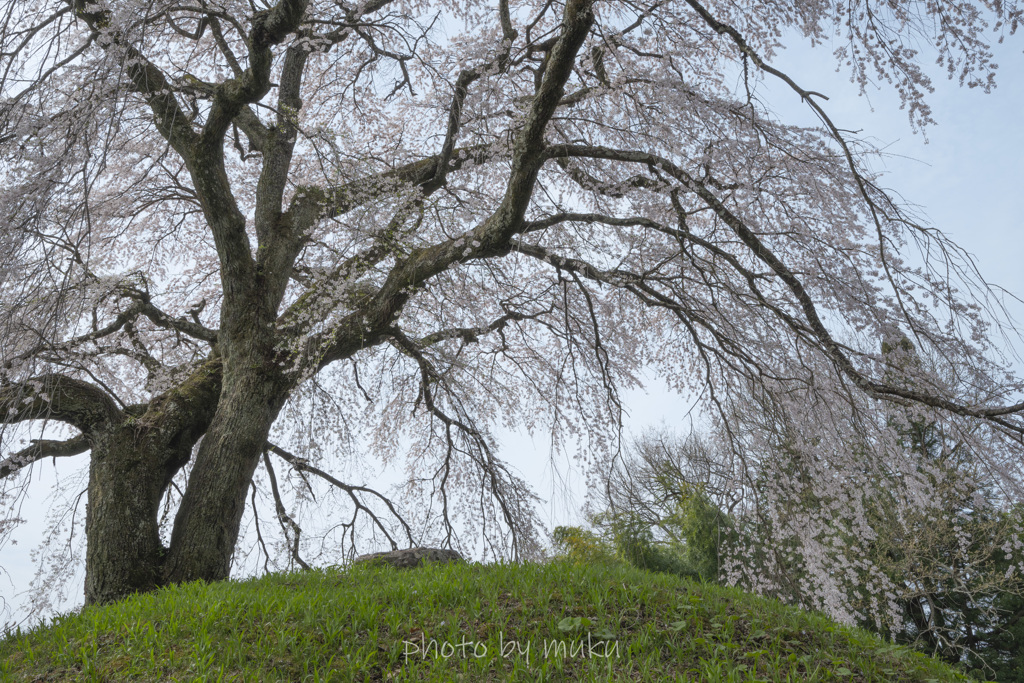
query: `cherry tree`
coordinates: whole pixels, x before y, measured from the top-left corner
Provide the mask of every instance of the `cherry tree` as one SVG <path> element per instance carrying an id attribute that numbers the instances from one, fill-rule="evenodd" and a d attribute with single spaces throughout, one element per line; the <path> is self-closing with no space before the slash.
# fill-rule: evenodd
<path id="1" fill-rule="evenodd" d="M 1024 422 L 1021 388 L 993 346 L 988 290 L 963 253 L 896 203 L 866 168 L 873 149 L 831 123 L 824 98 L 770 65 L 783 37 L 840 38 L 837 56 L 859 82 L 886 80 L 898 91 L 915 126 L 932 122 L 918 44 L 965 85 L 990 88 L 994 71 L 986 41 L 1017 29 L 1017 3 L 729 2 L 712 1 L 431 3 L 425 0 L 218 0 L 51 0 L 3 5 L 0 120 L 3 231 L 0 240 L 0 422 L 4 422 L 0 534 L 11 534 L 36 461 L 51 457 L 87 458 L 85 600 L 96 604 L 179 581 L 228 577 L 248 500 L 268 494 L 281 523 L 280 550 L 302 564 L 302 519 L 289 504 L 330 517 L 352 545 L 365 533 L 391 546 L 428 541 L 513 557 L 530 556 L 539 544 L 531 490 L 499 456 L 494 428 L 512 426 L 552 432 L 556 445 L 579 441 L 595 460 L 616 450 L 622 388 L 636 385 L 641 368 L 656 367 L 680 389 L 697 391 L 738 451 L 782 433 L 801 448 L 826 451 L 837 473 L 883 464 L 898 431 L 887 416 L 898 407 L 958 430 L 1008 492 L 1017 482 Z M 778 121 L 759 95 L 764 79 L 782 82 L 818 116 L 822 125 L 804 129 Z M 391 463 L 401 451 L 408 480 L 397 496 L 345 480 L 342 470 Z M 907 338 L 939 360 L 928 370 L 879 353 L 880 342 Z M 754 395 L 765 415 L 761 432 L 735 422 Z M 315 506 L 313 480 L 338 492 L 342 503 Z M 856 496 L 846 496 L 843 512 L 856 521 Z M 824 476 L 813 484 L 834 490 L 840 479 Z M 346 446 L 368 436 L 366 453 Z"/>

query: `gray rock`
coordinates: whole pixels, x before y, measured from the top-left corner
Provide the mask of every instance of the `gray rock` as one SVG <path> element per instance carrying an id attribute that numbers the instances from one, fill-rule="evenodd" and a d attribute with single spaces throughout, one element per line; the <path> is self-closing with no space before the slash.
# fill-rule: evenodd
<path id="1" fill-rule="evenodd" d="M 464 558 L 456 551 L 448 549 L 419 547 L 409 549 L 361 555 L 355 559 L 353 564 L 363 563 L 367 562 L 377 564 L 381 563 L 388 564 L 397 569 L 414 568 L 429 562 L 464 562 Z"/>

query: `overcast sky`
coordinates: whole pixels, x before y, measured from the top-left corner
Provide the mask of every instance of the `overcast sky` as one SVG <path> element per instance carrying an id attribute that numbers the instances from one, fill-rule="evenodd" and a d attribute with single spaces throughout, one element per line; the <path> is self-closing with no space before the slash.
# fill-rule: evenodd
<path id="1" fill-rule="evenodd" d="M 887 90 L 870 92 L 870 100 L 857 96 L 857 90 L 844 73 L 836 73 L 828 48 L 794 48 L 778 56 L 772 63 L 791 75 L 804 88 L 827 94 L 826 110 L 840 128 L 860 131 L 889 152 L 884 185 L 897 191 L 908 201 L 918 205 L 930 221 L 975 256 L 979 270 L 989 282 L 1024 297 L 1024 241 L 1021 226 L 1024 209 L 1024 127 L 1020 124 L 1024 105 L 1024 56 L 1021 51 L 1022 40 L 1012 40 L 997 50 L 998 86 L 991 94 L 961 88 L 942 79 L 930 100 L 938 125 L 926 129 L 927 139 L 911 132 L 905 110 L 901 111 L 896 96 Z M 582 478 L 563 461 L 550 463 L 546 445 L 515 437 L 506 443 L 502 453 L 546 500 L 543 513 L 551 525 L 578 521 L 576 511 L 582 503 Z M 46 486 L 59 473 L 73 471 L 85 463 L 79 458 L 74 463 L 58 461 L 59 471 L 49 460 L 38 464 L 33 476 L 41 486 L 22 511 L 22 517 L 30 521 L 17 532 L 17 544 L 0 549 L 0 564 L 11 576 L 0 575 L 0 596 L 18 605 L 16 594 L 26 589 L 34 572 L 28 554 L 43 537 L 43 512 L 48 504 Z M 646 390 L 627 393 L 628 429 L 635 434 L 647 426 L 683 427 L 681 417 L 690 405 L 686 398 L 670 394 L 655 376 Z M 784 121 L 811 124 L 814 120 L 796 95 L 776 86 L 763 90 Z M 1024 307 L 1015 304 L 1018 321 L 1024 321 Z M 0 625 L 9 618 L 0 602 Z M 81 595 L 81 584 L 73 594 Z"/>

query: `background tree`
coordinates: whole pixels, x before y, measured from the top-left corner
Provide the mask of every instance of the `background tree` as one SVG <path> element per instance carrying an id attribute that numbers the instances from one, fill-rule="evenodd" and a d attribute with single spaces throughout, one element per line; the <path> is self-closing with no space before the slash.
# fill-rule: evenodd
<path id="1" fill-rule="evenodd" d="M 910 499 L 918 485 L 907 486 L 905 471 L 878 479 L 865 503 L 863 522 L 872 533 L 854 532 L 848 519 L 834 520 L 835 538 L 830 554 L 836 566 L 857 566 L 853 556 L 867 556 L 868 566 L 847 575 L 844 588 L 858 625 L 940 657 L 951 663 L 960 663 L 970 654 L 978 661 L 997 663 L 1005 654 L 990 646 L 996 633 L 1010 627 L 1006 608 L 998 603 L 1024 595 L 1024 581 L 1018 566 L 1003 555 L 1020 543 L 1021 521 L 1011 502 L 993 492 L 993 487 L 979 481 L 970 455 L 927 425 L 910 425 L 905 446 L 918 462 L 917 474 L 928 480 L 928 500 Z M 797 552 L 790 560 L 789 572 L 801 577 L 803 556 Z M 878 600 L 876 586 L 880 584 L 894 596 L 889 604 Z M 792 502 L 787 510 L 794 519 L 804 517 Z M 813 602 L 802 589 L 795 597 L 797 602 Z M 812 508 L 820 503 L 813 498 L 800 503 Z M 797 579 L 792 585 L 808 583 Z"/>
<path id="2" fill-rule="evenodd" d="M 88 454 L 85 601 L 102 602 L 171 582 L 228 577 L 247 499 L 255 484 L 274 499 L 285 551 L 298 562 L 305 538 L 280 489 L 321 480 L 348 500 L 348 516 L 327 525 L 352 541 L 368 526 L 382 543 L 435 542 L 466 547 L 473 529 L 485 554 L 526 555 L 537 545 L 531 493 L 497 456 L 489 425 L 517 424 L 585 437 L 583 448 L 607 454 L 619 426 L 619 393 L 648 364 L 699 393 L 735 452 L 762 452 L 784 432 L 827 453 L 836 472 L 886 467 L 899 433 L 879 417 L 887 401 L 911 405 L 964 444 L 1009 488 L 1018 484 L 1022 385 L 1006 374 L 988 339 L 988 316 L 951 279 L 971 279 L 970 262 L 939 233 L 913 222 L 864 169 L 871 150 L 834 127 L 815 94 L 769 65 L 783 27 L 816 41 L 836 33 L 861 85 L 874 73 L 893 82 L 916 125 L 928 124 L 928 79 L 901 35 L 932 42 L 942 63 L 965 84 L 989 87 L 994 76 L 985 36 L 1015 31 L 1021 11 L 1014 2 L 979 2 L 957 13 L 934 3 L 798 3 L 533 1 L 487 5 L 378 0 L 362 3 L 280 0 L 269 3 L 53 0 L 42 3 L 6 2 L 0 32 L 0 217 L 1 419 L 5 425 L 0 476 L 8 534 L 38 459 Z M 398 501 L 330 473 L 367 462 L 343 446 L 365 433 L 385 463 L 400 449 L 408 455 L 409 481 Z M 765 77 L 786 83 L 821 118 L 819 130 L 778 123 L 757 96 Z M 905 335 L 940 358 L 940 372 L 897 366 L 877 352 L 877 341 Z M 829 479 L 815 481 L 832 514 L 858 514 L 860 503 Z M 762 429 L 728 429 L 753 396 L 770 409 Z M 854 433 L 870 442 L 875 461 L 848 446 Z M 924 266 L 911 266 L 908 240 L 923 242 Z M 815 562 L 813 525 L 796 534 Z"/>
<path id="3" fill-rule="evenodd" d="M 590 518 L 628 561 L 638 567 L 724 581 L 723 559 L 735 568 L 730 579 L 807 608 L 823 608 L 900 643 L 908 644 L 953 663 L 965 662 L 984 674 L 1014 681 L 1018 647 L 1010 644 L 1024 587 L 1024 578 L 1012 557 L 1021 542 L 1020 498 L 986 477 L 974 453 L 933 422 L 891 405 L 883 415 L 898 437 L 887 463 L 907 462 L 913 470 L 893 464 L 863 467 L 852 495 L 861 497 L 859 515 L 820 516 L 833 505 L 835 496 L 810 485 L 814 480 L 837 478 L 832 455 L 807 448 L 792 432 L 763 457 L 741 453 L 737 459 L 727 446 L 735 440 L 650 432 L 636 442 L 627 458 L 602 472 L 592 501 L 600 512 Z M 893 368 L 935 366 L 905 337 L 894 343 L 882 343 L 881 352 Z M 814 574 L 804 545 L 796 542 L 792 527 L 812 524 L 822 561 Z M 754 411 L 733 420 L 730 427 L 757 429 L 766 421 Z M 813 585 L 830 585 L 844 597 L 825 604 Z M 872 444 L 862 439 L 855 447 L 869 464 L 874 455 Z M 766 495 L 779 480 L 792 482 L 786 489 Z M 892 372 L 892 383 L 908 381 Z M 784 425 L 772 431 L 785 435 Z M 705 492 L 716 494 L 713 503 Z"/>
<path id="4" fill-rule="evenodd" d="M 978 640 L 966 658 L 967 666 L 982 677 L 996 681 L 1018 683 L 1024 680 L 1024 648 L 1020 647 L 1024 639 L 1024 598 L 1017 592 L 995 592 L 990 597 L 986 618 L 977 623 L 973 634 Z M 996 555 L 996 569 L 1010 570 L 1014 563 L 1000 550 Z"/>
<path id="5" fill-rule="evenodd" d="M 558 527 L 555 547 L 564 554 L 586 560 L 616 558 L 640 568 L 721 583 L 734 582 L 809 609 L 822 609 L 817 585 L 830 585 L 843 594 L 830 605 L 833 614 L 886 637 L 975 670 L 988 679 L 1016 680 L 1020 649 L 1014 640 L 1021 616 L 1024 579 L 1012 557 L 1021 540 L 1020 510 L 975 480 L 976 468 L 969 454 L 946 443 L 930 424 L 908 426 L 904 446 L 930 481 L 933 493 L 928 501 L 906 499 L 911 488 L 898 476 L 876 481 L 867 491 L 870 498 L 863 509 L 865 529 L 853 534 L 851 518 L 835 517 L 827 531 L 817 528 L 819 540 L 828 546 L 822 576 L 812 575 L 805 548 L 787 528 L 814 516 L 828 503 L 806 489 L 804 497 L 757 500 L 769 476 L 793 475 L 800 467 L 797 453 L 780 449 L 764 461 L 782 464 L 763 476 L 745 471 L 709 438 L 692 433 L 684 438 L 667 431 L 645 433 L 614 468 L 602 472 L 592 500 L 592 529 Z M 729 480 L 752 482 L 751 486 L 718 487 Z M 883 590 L 891 599 L 878 599 Z"/>
<path id="6" fill-rule="evenodd" d="M 711 582 L 720 581 L 724 547 L 734 539 L 734 521 L 730 513 L 740 501 L 728 464 L 717 460 L 708 441 L 693 433 L 684 438 L 668 432 L 651 430 L 632 442 L 624 455 L 600 473 L 597 494 L 590 499 L 591 513 L 588 519 L 623 559 L 640 568 L 671 573 Z"/>

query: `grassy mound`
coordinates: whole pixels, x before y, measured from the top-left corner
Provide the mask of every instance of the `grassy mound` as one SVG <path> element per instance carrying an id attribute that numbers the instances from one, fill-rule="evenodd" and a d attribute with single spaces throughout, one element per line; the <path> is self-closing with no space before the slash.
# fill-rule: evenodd
<path id="1" fill-rule="evenodd" d="M 14 681 L 475 681 L 950 681 L 964 678 L 939 662 L 883 642 L 865 632 L 740 592 L 622 567 L 555 562 L 547 565 L 436 565 L 409 571 L 369 567 L 273 575 L 250 581 L 184 585 L 56 619 L 52 625 L 0 640 L 0 679 Z"/>

